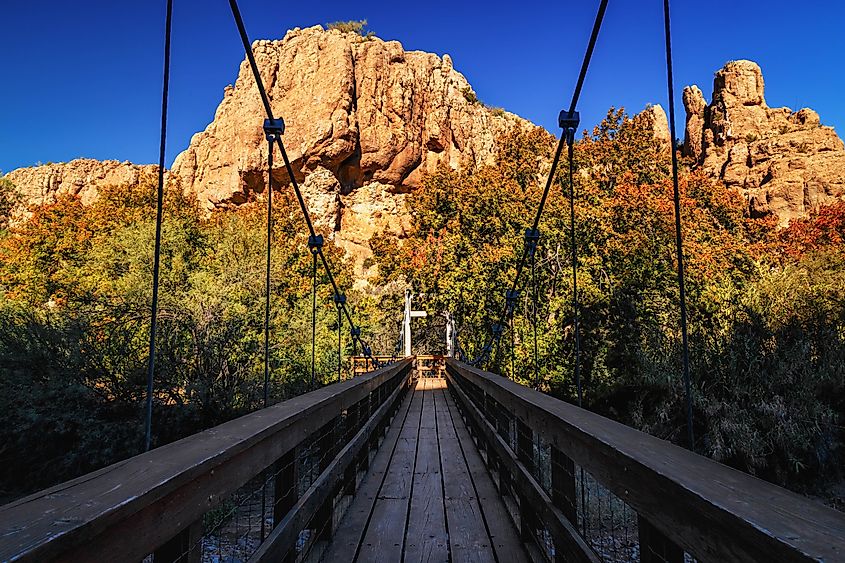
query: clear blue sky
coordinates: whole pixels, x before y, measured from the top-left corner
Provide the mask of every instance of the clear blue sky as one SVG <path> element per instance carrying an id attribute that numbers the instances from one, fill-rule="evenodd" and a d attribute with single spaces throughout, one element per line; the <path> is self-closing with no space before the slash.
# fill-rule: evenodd
<path id="1" fill-rule="evenodd" d="M 66 161 L 80 156 L 148 163 L 157 161 L 161 79 L 164 0 L 128 2 L 85 0 L 4 3 L 0 51 L 3 84 L 0 88 L 0 170 L 6 171 L 40 161 Z M 468 78 L 482 101 L 515 112 L 557 133 L 556 115 L 568 103 L 598 1 L 562 2 L 558 0 L 478 3 L 432 0 L 420 2 L 315 1 L 299 2 L 241 0 L 241 7 L 251 38 L 281 38 L 287 29 L 334 21 L 366 18 L 379 37 L 400 40 L 406 48 L 451 54 L 456 68 Z M 842 135 L 845 130 L 845 7 L 832 0 L 807 2 L 712 0 L 705 2 L 674 1 L 673 25 L 679 134 L 682 137 L 683 115 L 680 97 L 682 86 L 696 82 L 710 99 L 713 72 L 730 59 L 749 58 L 762 64 L 770 106 L 812 107 Z M 212 118 L 225 86 L 234 81 L 243 54 L 226 0 L 175 0 L 171 109 L 168 163 L 187 145 L 192 134 L 203 129 Z M 611 0 L 579 108 L 583 126 L 593 126 L 612 104 L 637 111 L 650 102 L 667 106 L 661 0 Z M 297 116 L 283 116 L 291 123 Z"/>

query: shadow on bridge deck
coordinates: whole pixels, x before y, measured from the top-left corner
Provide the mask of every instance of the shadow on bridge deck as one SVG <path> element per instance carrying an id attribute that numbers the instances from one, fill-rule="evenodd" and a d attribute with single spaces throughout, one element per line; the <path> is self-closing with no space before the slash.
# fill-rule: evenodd
<path id="1" fill-rule="evenodd" d="M 382 444 L 323 557 L 323 561 L 454 561 L 527 561 L 524 547 L 474 443 L 442 378 L 422 377 L 404 400 Z"/>

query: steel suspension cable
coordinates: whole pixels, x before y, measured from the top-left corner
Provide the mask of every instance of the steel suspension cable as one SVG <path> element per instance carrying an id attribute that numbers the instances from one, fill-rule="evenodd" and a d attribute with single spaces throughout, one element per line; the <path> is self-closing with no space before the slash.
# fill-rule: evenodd
<path id="1" fill-rule="evenodd" d="M 534 378 L 534 389 L 539 389 L 540 378 L 539 371 L 538 337 L 537 333 L 538 317 L 538 290 L 536 276 L 536 248 L 531 254 L 531 272 L 532 294 L 532 315 L 533 337 L 533 356 Z"/>
<path id="2" fill-rule="evenodd" d="M 669 0 L 663 0 L 667 73 L 670 138 L 670 146 L 671 150 L 674 204 L 677 271 L 680 305 L 680 316 L 682 336 L 682 350 L 683 372 L 686 400 L 687 436 L 690 450 L 694 450 L 694 432 L 692 422 L 692 405 L 689 358 L 687 314 L 683 252 L 677 152 L 675 146 L 676 131 L 675 124 L 674 85 L 671 46 L 670 11 Z"/>
<path id="3" fill-rule="evenodd" d="M 271 276 L 271 255 L 272 233 L 273 224 L 272 221 L 272 201 L 273 185 L 272 178 L 274 143 L 274 139 L 275 135 L 267 135 L 268 145 L 268 180 L 267 203 L 266 261 L 265 278 L 265 305 L 264 328 L 264 371 L 263 404 L 265 408 L 269 405 L 269 385 L 270 363 L 269 340 L 270 308 Z"/>
<path id="4" fill-rule="evenodd" d="M 229 0 L 230 7 L 261 98 L 264 109 L 268 120 L 275 121 L 270 101 L 254 56 L 249 39 L 238 4 L 237 0 Z M 292 185 L 310 235 L 313 237 L 317 235 L 306 204 L 295 176 L 294 171 L 284 146 L 281 136 L 277 135 L 276 140 Z M 328 261 L 321 247 L 318 254 L 326 270 L 327 275 L 336 295 L 340 294 L 339 288 L 329 266 Z M 353 342 L 360 342 L 365 354 L 369 355 L 370 348 L 359 335 L 353 335 Z M 356 327 L 346 304 L 341 304 L 345 316 L 352 327 Z M 374 364 L 378 367 L 378 362 L 374 360 Z"/>
<path id="5" fill-rule="evenodd" d="M 172 0 L 167 0 L 166 7 L 164 57 L 159 157 L 157 196 L 156 227 L 154 256 L 151 313 L 145 410 L 145 451 L 150 450 L 152 438 L 152 418 L 153 382 L 155 367 L 158 304 L 160 269 L 161 237 L 164 191 L 164 175 L 167 123 L 167 113 L 169 84 L 172 19 Z"/>
<path id="6" fill-rule="evenodd" d="M 575 353 L 575 365 L 574 369 L 576 384 L 578 406 L 582 407 L 583 399 L 580 368 L 581 351 L 580 346 L 580 324 L 577 271 L 577 252 L 575 222 L 574 187 L 574 130 L 568 130 L 566 134 L 569 138 L 568 149 L 568 157 L 569 161 L 568 174 L 570 205 L 570 235 L 572 278 L 573 287 L 572 300 L 574 327 Z"/>
<path id="7" fill-rule="evenodd" d="M 583 87 L 607 7 L 609 0 L 601 0 L 596 15 L 590 37 L 573 94 L 567 114 L 571 115 L 575 112 Z M 566 135 L 562 134 L 558 141 L 554 154 L 551 166 L 532 225 L 531 230 L 536 231 L 538 227 L 553 180 L 555 176 L 566 139 Z M 516 274 L 510 290 L 515 291 L 518 286 L 526 261 L 529 256 L 529 250 L 526 246 L 517 265 Z M 507 305 L 505 305 L 498 324 L 503 324 L 507 314 Z M 482 349 L 489 350 L 492 346 L 492 342 Z M 477 363 L 484 355 L 484 351 L 481 356 L 471 363 Z"/>
<path id="8" fill-rule="evenodd" d="M 316 366 L 315 362 L 316 358 L 316 301 L 317 279 L 317 251 L 313 247 L 311 250 L 312 256 L 312 318 L 311 353 L 311 372 L 310 387 L 313 391 L 315 383 L 315 370 Z"/>
<path id="9" fill-rule="evenodd" d="M 342 378 L 342 313 L 339 303 L 336 308 L 337 310 L 337 319 L 338 325 L 337 329 L 338 333 L 338 361 L 337 365 L 338 375 L 338 382 L 340 382 Z"/>
<path id="10" fill-rule="evenodd" d="M 263 407 L 267 408 L 269 404 L 269 389 L 270 361 L 269 338 L 271 282 L 271 251 L 273 222 L 272 221 L 272 205 L 273 183 L 272 179 L 274 142 L 275 133 L 267 133 L 268 148 L 267 217 L 265 287 L 264 345 L 264 371 L 263 394 Z M 262 483 L 261 506 L 261 528 L 260 533 L 261 541 L 265 539 L 266 525 L 266 480 Z"/>

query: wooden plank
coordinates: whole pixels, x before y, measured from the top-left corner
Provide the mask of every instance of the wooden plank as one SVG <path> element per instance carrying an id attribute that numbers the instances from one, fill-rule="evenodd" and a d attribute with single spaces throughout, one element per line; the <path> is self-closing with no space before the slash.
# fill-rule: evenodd
<path id="1" fill-rule="evenodd" d="M 418 380 L 415 392 L 392 457 L 373 509 L 369 524 L 362 540 L 357 560 L 389 563 L 401 560 L 404 544 L 416 449 L 422 407 L 426 397 L 422 391 L 423 381 Z"/>
<path id="2" fill-rule="evenodd" d="M 331 532 L 325 535 L 321 533 L 320 526 L 332 527 L 330 519 L 332 513 L 334 494 L 348 466 L 366 446 L 375 430 L 380 427 L 403 393 L 403 388 L 400 383 L 384 400 L 368 421 L 328 464 L 320 475 L 298 501 L 295 506 L 274 529 L 250 559 L 250 562 L 275 562 L 284 560 L 291 549 L 295 547 L 300 531 L 316 518 L 322 517 L 322 522 L 317 522 L 317 541 L 323 541 Z"/>
<path id="3" fill-rule="evenodd" d="M 497 455 L 504 472 L 510 473 L 513 477 L 507 485 L 512 488 L 512 494 L 520 497 L 520 503 L 527 501 L 548 526 L 559 550 L 563 550 L 563 559 L 573 561 L 582 561 L 586 563 L 597 563 L 599 558 L 579 535 L 563 513 L 553 505 L 548 495 L 519 461 L 510 446 L 501 436 L 491 422 L 484 417 L 475 404 L 471 402 L 460 385 L 455 385 L 453 376 L 449 373 L 450 381 L 457 397 L 490 447 L 493 453 Z"/>
<path id="4" fill-rule="evenodd" d="M 444 480 L 445 509 L 451 559 L 454 563 L 473 562 L 495 562 L 495 557 L 493 547 L 462 450 L 460 446 L 452 419 L 449 412 L 443 388 L 446 383 L 442 380 L 438 380 L 438 387 L 434 392 L 440 449 Z"/>
<path id="5" fill-rule="evenodd" d="M 450 393 L 445 392 L 446 404 L 453 422 L 457 437 L 463 449 L 470 475 L 478 495 L 478 501 L 487 524 L 492 544 L 497 557 L 498 561 L 519 563 L 529 561 L 524 546 L 503 502 L 496 489 L 489 472 L 482 459 L 466 426 L 459 413 Z"/>
<path id="6" fill-rule="evenodd" d="M 464 377 L 495 399 L 530 426 L 546 440 L 566 454 L 640 514 L 671 540 L 702 561 L 829 561 L 845 559 L 845 515 L 816 502 L 654 437 L 504 379 L 447 358 L 447 373 Z"/>
<path id="7" fill-rule="evenodd" d="M 139 560 L 162 545 L 276 460 L 324 423 L 384 382 L 406 373 L 410 368 L 410 361 L 394 364 L 357 380 L 334 384 L 256 412 L 0 507 L 0 560 L 13 559 L 43 561 L 60 556 L 76 560 Z"/>
<path id="8" fill-rule="evenodd" d="M 405 563 L 428 562 L 448 562 L 448 539 L 446 531 L 444 499 L 435 413 L 435 403 L 431 394 L 435 385 L 430 378 L 425 378 L 424 391 L 428 399 L 424 401 L 420 425 L 420 431 L 414 475 L 413 488 L 408 521 L 404 559 Z"/>
<path id="9" fill-rule="evenodd" d="M 339 561 L 351 561 L 358 549 L 365 532 L 371 514 L 401 431 L 414 396 L 413 388 L 407 395 L 371 464 L 369 470 L 364 478 L 338 528 L 332 541 L 323 557 L 324 561 L 330 562 Z"/>

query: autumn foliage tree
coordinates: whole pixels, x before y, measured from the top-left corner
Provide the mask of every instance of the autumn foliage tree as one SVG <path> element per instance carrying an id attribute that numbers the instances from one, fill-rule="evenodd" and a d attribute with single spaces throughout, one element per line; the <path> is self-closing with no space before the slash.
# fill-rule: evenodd
<path id="1" fill-rule="evenodd" d="M 751 219 L 742 196 L 684 165 L 679 184 L 689 311 L 696 449 L 709 456 L 780 483 L 803 486 L 836 473 L 843 438 L 841 428 L 845 342 L 843 294 L 843 205 L 835 205 L 779 231 L 771 219 Z M 582 369 L 587 407 L 665 438 L 681 441 L 685 430 L 673 193 L 669 147 L 658 140 L 644 116 L 629 117 L 620 109 L 611 108 L 604 120 L 575 144 L 575 204 L 581 326 Z M 458 320 L 461 345 L 472 358 L 489 339 L 491 323 L 497 320 L 523 248 L 523 232 L 533 219 L 548 171 L 555 140 L 542 130 L 517 130 L 502 138 L 496 165 L 458 172 L 444 167 L 429 175 L 407 200 L 415 225 L 409 239 L 374 247 L 383 280 L 401 278 L 422 294 L 427 310 L 451 312 Z M 541 219 L 537 262 L 539 379 L 545 391 L 574 401 L 574 340 L 570 262 L 568 163 L 563 159 Z M 488 368 L 528 384 L 534 384 L 532 278 L 528 271 L 516 315 Z M 427 338 L 437 350 L 442 337 L 434 333 Z"/>

